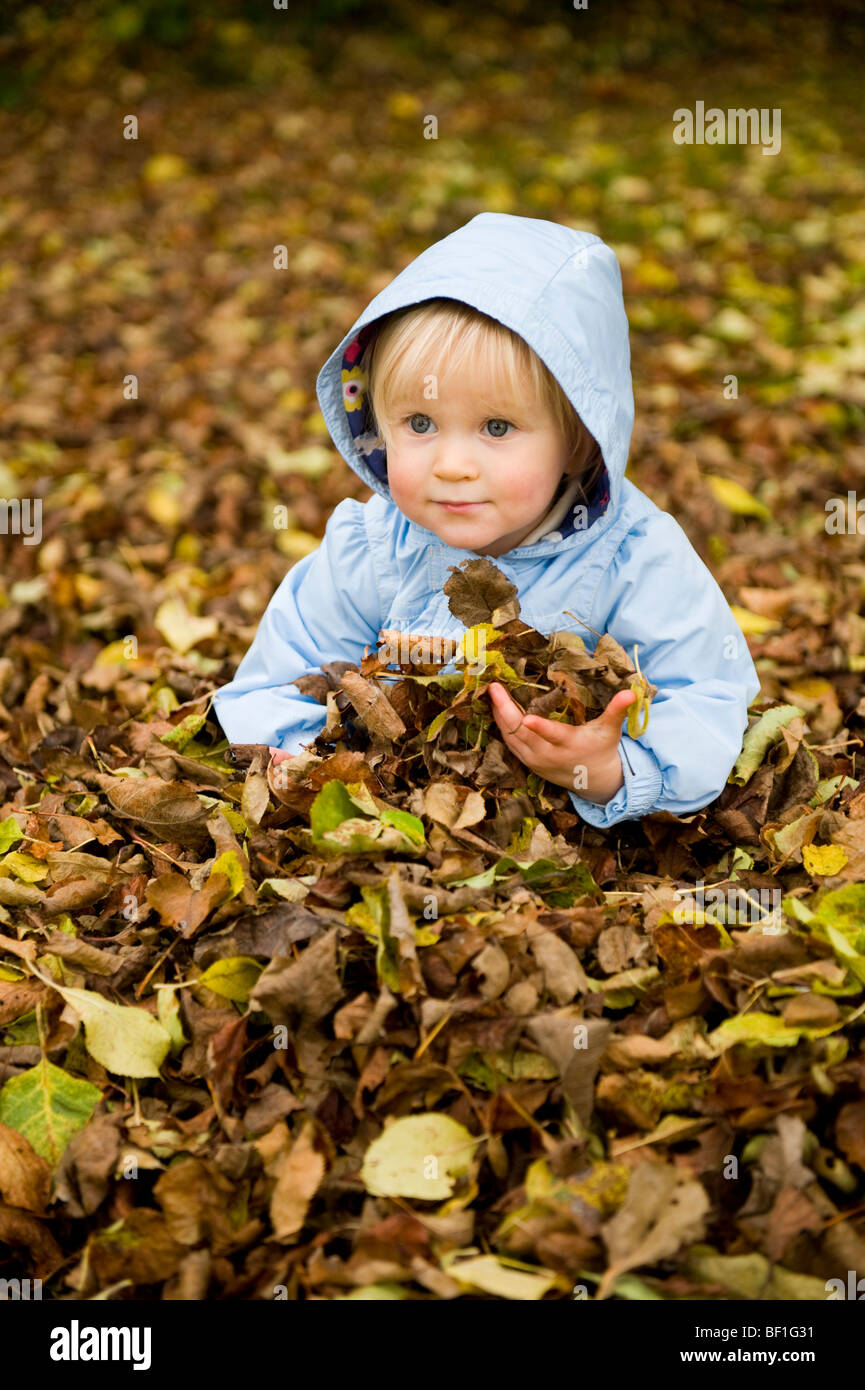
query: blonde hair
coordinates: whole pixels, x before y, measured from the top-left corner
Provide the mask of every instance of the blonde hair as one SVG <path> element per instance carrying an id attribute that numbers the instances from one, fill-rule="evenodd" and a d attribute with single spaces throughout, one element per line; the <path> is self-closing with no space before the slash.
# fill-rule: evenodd
<path id="1" fill-rule="evenodd" d="M 494 365 L 496 395 L 514 402 L 507 414 L 519 414 L 518 403 L 530 398 L 545 405 L 552 412 L 566 445 L 572 472 L 584 470 L 583 489 L 587 496 L 604 466 L 599 446 L 574 409 L 555 377 L 523 338 L 493 318 L 460 301 L 438 297 L 385 316 L 373 340 L 367 345 L 359 364 L 368 382 L 370 413 L 369 427 L 385 443 L 381 422 L 393 416 L 400 398 L 417 393 L 441 361 L 447 361 L 449 370 L 459 370 L 467 364 L 485 360 Z"/>

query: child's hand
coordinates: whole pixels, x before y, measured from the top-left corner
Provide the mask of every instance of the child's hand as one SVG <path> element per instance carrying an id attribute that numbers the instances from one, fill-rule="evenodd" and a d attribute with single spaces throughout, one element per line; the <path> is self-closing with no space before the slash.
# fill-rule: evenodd
<path id="1" fill-rule="evenodd" d="M 279 798 L 279 793 L 288 790 L 292 782 L 292 778 L 287 765 L 296 755 L 268 745 L 271 756 L 266 773 L 268 784 L 272 792 Z"/>
<path id="2" fill-rule="evenodd" d="M 589 801 L 604 805 L 621 789 L 624 779 L 618 747 L 623 723 L 629 708 L 636 698 L 634 691 L 620 691 L 612 699 L 602 715 L 580 727 L 524 713 L 500 683 L 493 683 L 489 688 L 495 719 L 507 747 L 530 769 L 551 783 L 564 787 Z"/>

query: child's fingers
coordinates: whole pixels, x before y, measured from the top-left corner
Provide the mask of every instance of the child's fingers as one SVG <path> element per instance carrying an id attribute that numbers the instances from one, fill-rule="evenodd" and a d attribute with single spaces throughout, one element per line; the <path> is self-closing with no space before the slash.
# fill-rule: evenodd
<path id="1" fill-rule="evenodd" d="M 605 724 L 619 731 L 628 715 L 629 709 L 637 698 L 636 692 L 627 690 L 618 692 L 610 701 L 603 713 L 597 720 L 597 724 Z"/>
<path id="2" fill-rule="evenodd" d="M 535 746 L 539 747 L 543 744 L 554 747 L 560 747 L 566 739 L 561 724 L 537 715 L 524 714 L 520 707 L 516 704 L 501 684 L 495 683 L 490 687 L 490 692 L 493 697 L 494 714 L 503 716 L 504 723 L 497 721 L 503 731 L 523 736 L 533 735 Z"/>
<path id="3" fill-rule="evenodd" d="M 567 735 L 562 731 L 575 727 L 571 725 L 564 726 L 560 723 L 537 715 L 526 715 L 524 721 L 525 726 L 553 747 L 559 747 L 565 742 Z"/>
<path id="4" fill-rule="evenodd" d="M 497 683 L 493 683 L 490 687 L 490 692 L 493 708 L 493 715 L 502 734 L 509 738 L 524 739 L 530 731 L 524 724 L 525 716 L 523 711 L 512 699 L 504 687 Z"/>
<path id="5" fill-rule="evenodd" d="M 494 717 L 507 747 L 524 762 L 530 764 L 537 764 L 548 761 L 554 747 L 539 734 L 526 724 L 524 716 L 518 726 L 514 729 L 510 715 L 501 715 L 495 710 Z"/>
<path id="6" fill-rule="evenodd" d="M 508 748 L 525 763 L 532 764 L 545 760 L 545 752 L 549 753 L 549 746 L 544 744 L 538 737 L 522 727 L 514 732 L 509 732 L 500 725 L 501 734 Z"/>
<path id="7" fill-rule="evenodd" d="M 296 756 L 284 750 L 281 750 L 272 746 L 269 746 L 269 750 L 272 755 L 272 761 L 277 765 L 282 762 L 290 759 Z"/>

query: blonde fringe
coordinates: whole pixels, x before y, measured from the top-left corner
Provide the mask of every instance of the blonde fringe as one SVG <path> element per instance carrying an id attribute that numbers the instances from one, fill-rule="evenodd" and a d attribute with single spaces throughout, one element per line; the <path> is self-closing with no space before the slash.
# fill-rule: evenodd
<path id="1" fill-rule="evenodd" d="M 494 412 L 519 422 L 520 409 L 540 401 L 549 408 L 563 435 L 575 474 L 581 471 L 584 494 L 589 496 L 604 465 L 598 444 L 579 417 L 553 374 L 523 339 L 502 324 L 462 302 L 439 297 L 394 313 L 384 319 L 373 341 L 367 345 L 359 364 L 367 379 L 372 416 L 371 427 L 383 445 L 387 444 L 382 423 L 394 418 L 402 402 L 431 399 L 425 392 L 436 365 L 445 360 L 452 371 L 486 362 L 496 383 L 495 399 L 485 403 Z"/>

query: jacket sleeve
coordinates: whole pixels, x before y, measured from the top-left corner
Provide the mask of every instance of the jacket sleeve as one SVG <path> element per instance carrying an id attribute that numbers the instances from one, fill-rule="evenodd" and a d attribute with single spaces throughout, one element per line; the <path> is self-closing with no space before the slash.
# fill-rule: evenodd
<path id="1" fill-rule="evenodd" d="M 649 728 L 636 740 L 624 732 L 619 745 L 625 782 L 615 797 L 602 806 L 570 793 L 572 803 L 582 818 L 600 829 L 661 810 L 681 816 L 702 808 L 719 795 L 740 752 L 750 703 L 760 692 L 760 682 L 743 635 L 720 588 L 674 518 L 664 513 L 644 518 L 626 535 L 607 573 L 602 577 L 592 626 L 609 632 L 632 656 L 637 644 L 641 670 L 659 690 L 650 708 Z"/>
<path id="2" fill-rule="evenodd" d="M 253 642 L 241 661 L 232 681 L 217 690 L 213 701 L 215 714 L 230 743 L 262 742 L 296 754 L 320 732 L 326 721 L 326 708 L 311 696 L 303 696 L 292 683 L 297 677 L 317 671 L 326 662 L 341 660 L 359 663 L 366 645 L 375 646 L 383 614 L 376 577 L 376 568 L 364 520 L 364 503 L 345 498 L 331 513 L 320 547 L 294 564 L 273 595 L 261 619 Z"/>

